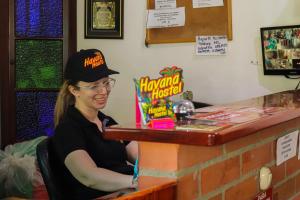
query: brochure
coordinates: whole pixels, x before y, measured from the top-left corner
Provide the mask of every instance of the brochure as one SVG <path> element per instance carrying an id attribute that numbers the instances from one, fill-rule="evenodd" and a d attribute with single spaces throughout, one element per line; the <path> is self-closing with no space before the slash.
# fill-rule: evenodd
<path id="1" fill-rule="evenodd" d="M 142 77 L 139 79 L 134 79 L 135 86 L 138 103 L 138 108 L 140 111 L 142 120 L 144 125 L 148 124 L 151 119 L 168 118 L 175 119 L 175 115 L 173 111 L 173 103 L 170 99 L 170 97 L 178 94 L 182 93 L 183 89 L 182 69 L 175 66 L 170 67 L 166 67 L 158 73 L 162 76 L 156 79 L 150 79 L 148 76 Z"/>

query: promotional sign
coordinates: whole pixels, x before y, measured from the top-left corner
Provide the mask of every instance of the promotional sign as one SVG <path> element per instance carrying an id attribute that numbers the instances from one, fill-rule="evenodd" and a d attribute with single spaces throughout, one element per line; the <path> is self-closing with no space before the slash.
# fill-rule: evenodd
<path id="1" fill-rule="evenodd" d="M 169 97 L 182 93 L 183 91 L 182 69 L 175 66 L 171 66 L 173 67 L 168 67 L 163 69 L 159 73 L 161 77 L 154 79 L 150 79 L 148 76 L 142 77 L 138 80 L 134 79 L 135 84 L 138 103 L 138 108 L 140 111 L 143 124 L 147 124 L 152 119 L 156 119 L 168 117 L 175 119 L 175 116 L 172 108 L 173 104 Z"/>

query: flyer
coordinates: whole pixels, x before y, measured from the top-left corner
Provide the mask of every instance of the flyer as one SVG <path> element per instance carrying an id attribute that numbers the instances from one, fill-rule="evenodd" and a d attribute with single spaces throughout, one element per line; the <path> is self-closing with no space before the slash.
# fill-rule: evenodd
<path id="1" fill-rule="evenodd" d="M 175 115 L 173 111 L 173 103 L 169 97 L 182 93 L 183 91 L 182 69 L 175 66 L 170 67 L 166 67 L 158 73 L 162 76 L 153 80 L 148 76 L 142 77 L 139 79 L 134 79 L 135 86 L 138 103 L 138 107 L 140 111 L 141 117 L 144 125 L 149 123 L 150 119 L 156 119 L 168 117 L 175 119 Z"/>
<path id="2" fill-rule="evenodd" d="M 222 122 L 228 124 L 237 124 L 244 123 L 257 120 L 274 114 L 274 113 L 279 112 L 283 109 L 279 107 L 270 107 L 262 108 L 247 106 L 225 107 L 220 107 L 216 106 L 214 107 L 210 107 L 202 109 L 198 109 L 197 111 L 198 112 L 193 115 L 189 117 L 190 119 L 207 120 L 213 120 L 218 122 Z"/>

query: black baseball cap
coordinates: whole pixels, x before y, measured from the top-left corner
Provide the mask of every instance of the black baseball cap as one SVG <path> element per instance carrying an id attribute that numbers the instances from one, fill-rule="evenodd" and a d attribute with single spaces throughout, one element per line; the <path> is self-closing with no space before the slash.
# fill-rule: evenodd
<path id="1" fill-rule="evenodd" d="M 106 64 L 104 56 L 100 50 L 96 49 L 87 49 L 85 50 L 81 50 L 75 53 L 69 57 L 65 70 L 64 74 L 64 78 L 65 80 L 69 80 L 73 82 L 81 81 L 88 82 L 93 82 L 113 74 L 119 74 L 119 72 L 109 69 Z"/>

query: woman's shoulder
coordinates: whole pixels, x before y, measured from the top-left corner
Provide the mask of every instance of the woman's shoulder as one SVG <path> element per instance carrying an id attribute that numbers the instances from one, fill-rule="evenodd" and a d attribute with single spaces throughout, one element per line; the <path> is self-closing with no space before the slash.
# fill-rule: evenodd
<path id="1" fill-rule="evenodd" d="M 104 126 L 105 127 L 106 127 L 118 124 L 112 117 L 104 114 L 103 112 L 99 111 L 98 116 L 98 117 L 102 122 Z"/>

